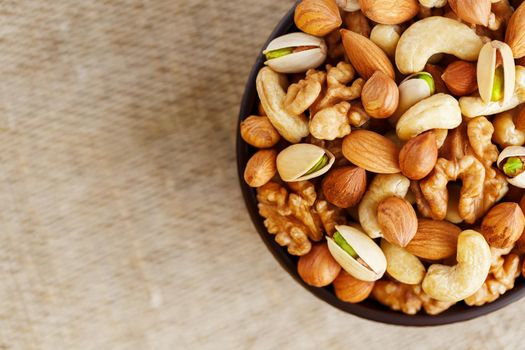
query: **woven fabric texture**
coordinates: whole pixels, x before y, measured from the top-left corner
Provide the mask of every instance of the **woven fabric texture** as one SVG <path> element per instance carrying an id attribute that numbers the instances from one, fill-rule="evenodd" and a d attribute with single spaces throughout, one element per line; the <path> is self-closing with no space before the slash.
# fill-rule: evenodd
<path id="1" fill-rule="evenodd" d="M 362 320 L 337 310 L 310 295 L 287 275 L 266 249 L 247 216 L 237 181 L 234 149 L 237 113 L 246 78 L 260 48 L 277 22 L 291 6 L 293 1 L 263 0 L 206 1 L 202 0 L 1 0 L 0 11 L 0 349 L 345 349 L 517 349 L 522 346 L 525 300 L 484 318 L 457 325 L 425 329 L 393 327 Z"/>

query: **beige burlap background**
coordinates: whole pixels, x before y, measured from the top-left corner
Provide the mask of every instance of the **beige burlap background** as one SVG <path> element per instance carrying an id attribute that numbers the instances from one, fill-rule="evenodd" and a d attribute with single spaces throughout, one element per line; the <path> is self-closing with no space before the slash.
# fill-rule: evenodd
<path id="1" fill-rule="evenodd" d="M 247 75 L 262 43 L 293 2 L 277 0 L 194 1 L 166 0 L 81 0 L 1 0 L 0 9 L 0 349 L 343 349 L 518 349 L 522 344 L 525 300 L 488 317 L 458 325 L 427 329 L 411 329 L 378 324 L 347 315 L 314 298 L 291 279 L 271 256 L 256 233 L 245 210 L 236 177 L 234 143 L 238 106 Z"/>

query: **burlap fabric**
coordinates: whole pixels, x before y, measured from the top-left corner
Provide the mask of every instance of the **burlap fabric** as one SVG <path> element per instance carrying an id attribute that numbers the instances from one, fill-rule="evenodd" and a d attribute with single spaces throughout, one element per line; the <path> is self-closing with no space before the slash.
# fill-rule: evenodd
<path id="1" fill-rule="evenodd" d="M 274 0 L 196 1 L 158 0 L 81 0 L 2 0 L 0 8 L 0 349 L 343 349 L 519 349 L 522 343 L 525 301 L 478 320 L 454 326 L 426 329 L 412 329 L 381 325 L 345 314 L 314 298 L 291 279 L 267 251 L 247 216 L 236 178 L 234 143 L 238 106 L 247 75 L 262 43 L 293 2 Z"/>

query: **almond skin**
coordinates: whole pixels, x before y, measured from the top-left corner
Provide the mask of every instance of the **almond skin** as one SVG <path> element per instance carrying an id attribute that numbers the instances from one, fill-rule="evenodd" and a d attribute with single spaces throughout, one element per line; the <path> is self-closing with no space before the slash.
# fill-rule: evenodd
<path id="1" fill-rule="evenodd" d="M 322 243 L 313 245 L 310 252 L 300 257 L 297 265 L 298 273 L 303 280 L 303 281 L 312 286 L 321 287 L 328 285 L 333 282 L 340 272 L 341 267 L 332 256 L 329 251 L 326 243 Z"/>
<path id="2" fill-rule="evenodd" d="M 476 65 L 472 63 L 460 60 L 448 65 L 443 74 L 442 78 L 451 93 L 457 96 L 462 96 L 469 95 L 478 89 L 477 80 Z"/>
<path id="3" fill-rule="evenodd" d="M 361 9 L 365 16 L 375 22 L 383 24 L 400 24 L 416 16 L 419 10 L 419 4 L 417 0 L 399 0 L 395 1 L 389 0 L 361 0 L 359 1 Z"/>
<path id="4" fill-rule="evenodd" d="M 349 208 L 359 203 L 366 190 L 367 179 L 366 178 L 366 171 L 360 167 L 352 166 L 345 166 L 333 169 L 328 172 L 323 179 L 322 184 L 323 193 L 327 201 L 341 208 Z"/>
<path id="5" fill-rule="evenodd" d="M 352 65 L 364 79 L 368 79 L 378 70 L 384 73 L 392 79 L 395 79 L 395 75 L 393 66 L 386 54 L 374 43 L 369 39 L 361 35 L 345 29 L 340 31 L 345 52 Z"/>
<path id="6" fill-rule="evenodd" d="M 362 301 L 366 299 L 370 294 L 374 286 L 375 282 L 363 281 L 355 278 L 342 269 L 340 273 L 337 277 L 333 282 L 334 290 L 336 295 L 340 300 L 351 303 L 357 303 Z"/>
<path id="7" fill-rule="evenodd" d="M 505 37 L 505 42 L 511 47 L 513 54 L 514 58 L 518 59 L 525 56 L 525 3 L 522 2 L 521 4 L 515 11 L 511 17 L 508 24 Z"/>
<path id="8" fill-rule="evenodd" d="M 435 134 L 431 131 L 419 135 L 409 140 L 402 148 L 399 155 L 399 163 L 401 171 L 405 176 L 412 180 L 420 180 L 429 174 L 433 169 L 436 163 L 438 156 L 438 151 Z"/>
<path id="9" fill-rule="evenodd" d="M 444 259 L 455 255 L 457 247 L 457 240 L 461 230 L 458 226 L 446 221 L 439 221 L 427 219 L 419 219 L 417 231 L 415 235 L 408 245 L 404 248 L 409 252 L 423 259 L 436 260 Z"/>
<path id="10" fill-rule="evenodd" d="M 276 167 L 276 160 L 277 152 L 272 149 L 264 149 L 256 152 L 247 162 L 244 174 L 244 178 L 247 184 L 251 187 L 258 187 L 262 186 L 272 179 L 275 175 L 277 170 Z"/>
<path id="11" fill-rule="evenodd" d="M 296 7 L 294 15 L 294 21 L 297 27 L 304 32 L 316 36 L 324 36 L 342 25 L 342 21 L 338 7 L 335 0 L 303 0 Z"/>
<path id="12" fill-rule="evenodd" d="M 362 104 L 365 110 L 371 117 L 381 119 L 390 117 L 397 109 L 399 101 L 399 92 L 398 87 L 394 80 L 381 71 L 376 71 L 366 82 L 363 87 L 361 95 Z"/>
<path id="13" fill-rule="evenodd" d="M 399 148 L 389 139 L 377 133 L 366 130 L 357 130 L 343 138 L 342 150 L 344 157 L 354 164 L 366 170 L 376 173 L 380 173 L 387 174 L 400 172 L 398 161 L 399 153 Z"/>
<path id="14" fill-rule="evenodd" d="M 481 225 L 481 232 L 489 244 L 491 246 L 497 248 L 506 248 L 510 247 L 519 239 L 523 232 L 525 227 L 525 217 L 520 207 L 517 203 L 507 202 L 503 202 L 493 207 L 485 216 Z"/>
<path id="15" fill-rule="evenodd" d="M 377 219 L 384 237 L 389 242 L 404 248 L 412 239 L 416 233 L 418 225 L 417 217 L 415 211 L 410 203 L 404 199 L 396 197 L 388 197 L 379 203 L 377 210 Z"/>
<path id="16" fill-rule="evenodd" d="M 519 239 L 517 240 L 515 244 L 515 248 L 519 255 L 525 253 L 525 228 L 524 231 L 521 235 Z M 525 196 L 524 194 L 521 198 L 520 202 L 519 200 L 519 205 L 523 212 L 525 213 Z"/>
<path id="17" fill-rule="evenodd" d="M 491 0 L 449 0 L 448 2 L 451 8 L 456 14 L 460 19 L 472 24 L 488 26 L 491 9 Z"/>

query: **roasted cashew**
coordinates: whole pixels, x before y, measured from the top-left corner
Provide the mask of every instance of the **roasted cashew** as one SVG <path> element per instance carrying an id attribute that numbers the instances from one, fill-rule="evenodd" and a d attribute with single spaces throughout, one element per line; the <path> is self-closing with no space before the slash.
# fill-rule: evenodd
<path id="1" fill-rule="evenodd" d="M 377 220 L 377 208 L 380 202 L 387 197 L 394 196 L 404 198 L 408 191 L 410 184 L 410 180 L 404 176 L 398 173 L 399 174 L 378 174 L 371 183 L 368 190 L 363 197 L 358 208 L 358 214 L 360 223 L 366 233 L 372 238 L 382 237 L 381 229 Z"/>
<path id="2" fill-rule="evenodd" d="M 400 282 L 407 284 L 420 284 L 425 275 L 425 267 L 417 257 L 409 252 L 405 249 L 396 245 L 390 243 L 383 238 L 381 241 L 381 249 L 382 249 L 387 261 L 387 271 L 390 276 Z"/>
<path id="3" fill-rule="evenodd" d="M 473 230 L 466 230 L 461 233 L 458 238 L 457 249 L 457 265 L 453 266 L 449 266 L 438 264 L 434 264 L 429 267 L 426 275 L 422 283 L 422 287 L 425 293 L 435 299 L 442 301 L 458 301 L 462 300 L 476 292 L 483 284 L 488 274 L 491 263 L 491 254 L 489 245 L 481 234 Z"/>
<path id="4" fill-rule="evenodd" d="M 401 117 L 397 123 L 396 127 L 396 131 L 399 138 L 406 141 L 415 136 L 428 130 L 435 129 L 453 129 L 460 125 L 462 120 L 461 113 L 457 100 L 450 95 L 439 93 L 420 101 L 406 111 Z"/>
<path id="5" fill-rule="evenodd" d="M 286 94 L 285 88 L 287 84 L 286 75 L 277 73 L 268 67 L 264 67 L 259 72 L 257 76 L 256 83 L 257 91 L 262 105 L 270 121 L 284 139 L 292 143 L 296 143 L 309 134 L 307 117 L 303 114 L 297 115 L 291 114 L 284 109 L 283 104 Z"/>
<path id="6" fill-rule="evenodd" d="M 510 110 L 522 103 L 525 102 L 525 67 L 516 65 L 515 82 L 515 88 L 513 96 L 505 103 L 497 102 L 490 102 L 486 105 L 479 96 L 464 96 L 459 99 L 459 103 L 462 113 L 465 117 L 472 118 L 479 116 L 484 116 L 491 115 Z"/>
<path id="7" fill-rule="evenodd" d="M 423 71 L 426 64 L 430 57 L 438 53 L 444 53 L 451 54 L 463 60 L 472 61 L 476 60 L 483 44 L 481 40 L 471 28 L 464 24 L 449 18 L 438 16 L 434 16 L 418 21 L 413 24 L 402 34 L 397 46 L 395 57 L 397 66 L 401 73 L 408 74 Z"/>

